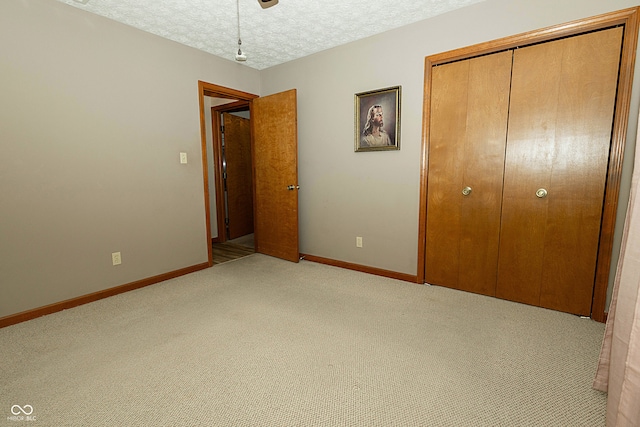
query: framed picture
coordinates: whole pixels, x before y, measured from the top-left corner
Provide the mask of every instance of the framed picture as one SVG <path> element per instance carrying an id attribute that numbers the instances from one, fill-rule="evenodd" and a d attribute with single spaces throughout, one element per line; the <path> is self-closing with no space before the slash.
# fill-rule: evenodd
<path id="1" fill-rule="evenodd" d="M 387 88 L 365 92 L 355 94 L 355 152 L 400 150 L 400 121 L 401 85 Z"/>

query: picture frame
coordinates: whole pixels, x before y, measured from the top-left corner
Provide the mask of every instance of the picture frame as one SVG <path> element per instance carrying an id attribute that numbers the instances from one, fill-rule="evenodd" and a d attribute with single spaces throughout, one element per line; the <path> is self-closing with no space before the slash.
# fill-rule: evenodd
<path id="1" fill-rule="evenodd" d="M 355 152 L 400 150 L 400 120 L 401 98 L 401 85 L 375 90 L 355 94 Z"/>

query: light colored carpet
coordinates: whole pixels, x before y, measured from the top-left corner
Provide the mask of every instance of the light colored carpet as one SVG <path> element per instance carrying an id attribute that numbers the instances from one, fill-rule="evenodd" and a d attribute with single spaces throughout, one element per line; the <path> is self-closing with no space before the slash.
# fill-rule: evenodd
<path id="1" fill-rule="evenodd" d="M 438 287 L 422 286 L 304 261 L 296 264 L 256 254 L 176 279 L 0 330 L 0 425 L 81 426 L 596 426 L 604 426 L 605 394 L 590 389 L 605 325 L 575 316 Z M 12 405 L 31 405 L 36 421 L 12 421 Z"/>

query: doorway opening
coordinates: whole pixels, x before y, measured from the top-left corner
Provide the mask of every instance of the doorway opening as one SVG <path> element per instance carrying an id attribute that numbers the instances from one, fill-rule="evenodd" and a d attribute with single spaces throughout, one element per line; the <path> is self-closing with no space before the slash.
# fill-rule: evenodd
<path id="1" fill-rule="evenodd" d="M 237 101 L 211 107 L 211 118 L 213 153 L 213 164 L 216 195 L 216 220 L 218 232 L 216 237 L 212 237 L 212 241 L 219 243 L 240 238 L 253 233 L 253 182 L 251 150 L 251 128 L 249 103 L 245 101 Z"/>
<path id="2" fill-rule="evenodd" d="M 254 248 L 245 246 L 252 244 L 252 239 L 245 239 L 240 242 L 230 242 L 227 226 L 228 210 L 224 176 L 226 163 L 223 151 L 223 142 L 221 120 L 223 114 L 239 113 L 244 111 L 244 115 L 251 117 L 251 101 L 259 96 L 200 81 L 198 82 L 203 168 L 203 172 L 208 258 L 209 266 L 252 253 Z M 251 190 L 254 184 L 251 180 L 242 184 L 245 189 Z M 251 203 L 250 210 L 251 224 L 253 221 L 253 207 Z M 251 167 L 251 155 L 249 151 L 248 158 Z M 238 243 L 242 243 L 237 247 L 233 246 Z M 249 131 L 249 146 L 250 144 L 250 129 Z"/>
<path id="3" fill-rule="evenodd" d="M 254 231 L 253 182 L 251 147 L 251 121 L 249 103 L 245 101 L 226 102 L 211 107 L 211 119 L 213 151 L 213 164 L 216 195 L 216 210 L 211 214 L 216 216 L 217 236 L 212 237 L 214 265 L 243 257 L 255 252 Z M 215 97 L 212 103 L 221 99 Z"/>

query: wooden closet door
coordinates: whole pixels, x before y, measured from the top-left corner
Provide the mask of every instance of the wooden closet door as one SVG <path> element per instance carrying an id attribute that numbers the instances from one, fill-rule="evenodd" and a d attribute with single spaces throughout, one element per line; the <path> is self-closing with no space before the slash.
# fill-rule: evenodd
<path id="1" fill-rule="evenodd" d="M 514 54 L 514 60 L 506 158 L 497 293 L 498 297 L 581 315 L 590 315 L 603 201 L 623 28 L 615 28 L 518 49 Z M 535 194 L 540 188 L 547 191 L 546 197 L 539 197 Z"/>
<path id="2" fill-rule="evenodd" d="M 508 51 L 439 66 L 432 69 L 431 109 L 428 180 L 426 265 L 425 272 L 426 282 L 487 295 L 495 295 L 503 173 L 512 53 Z M 471 187 L 471 192 L 465 196 L 462 192 L 465 187 Z"/>

